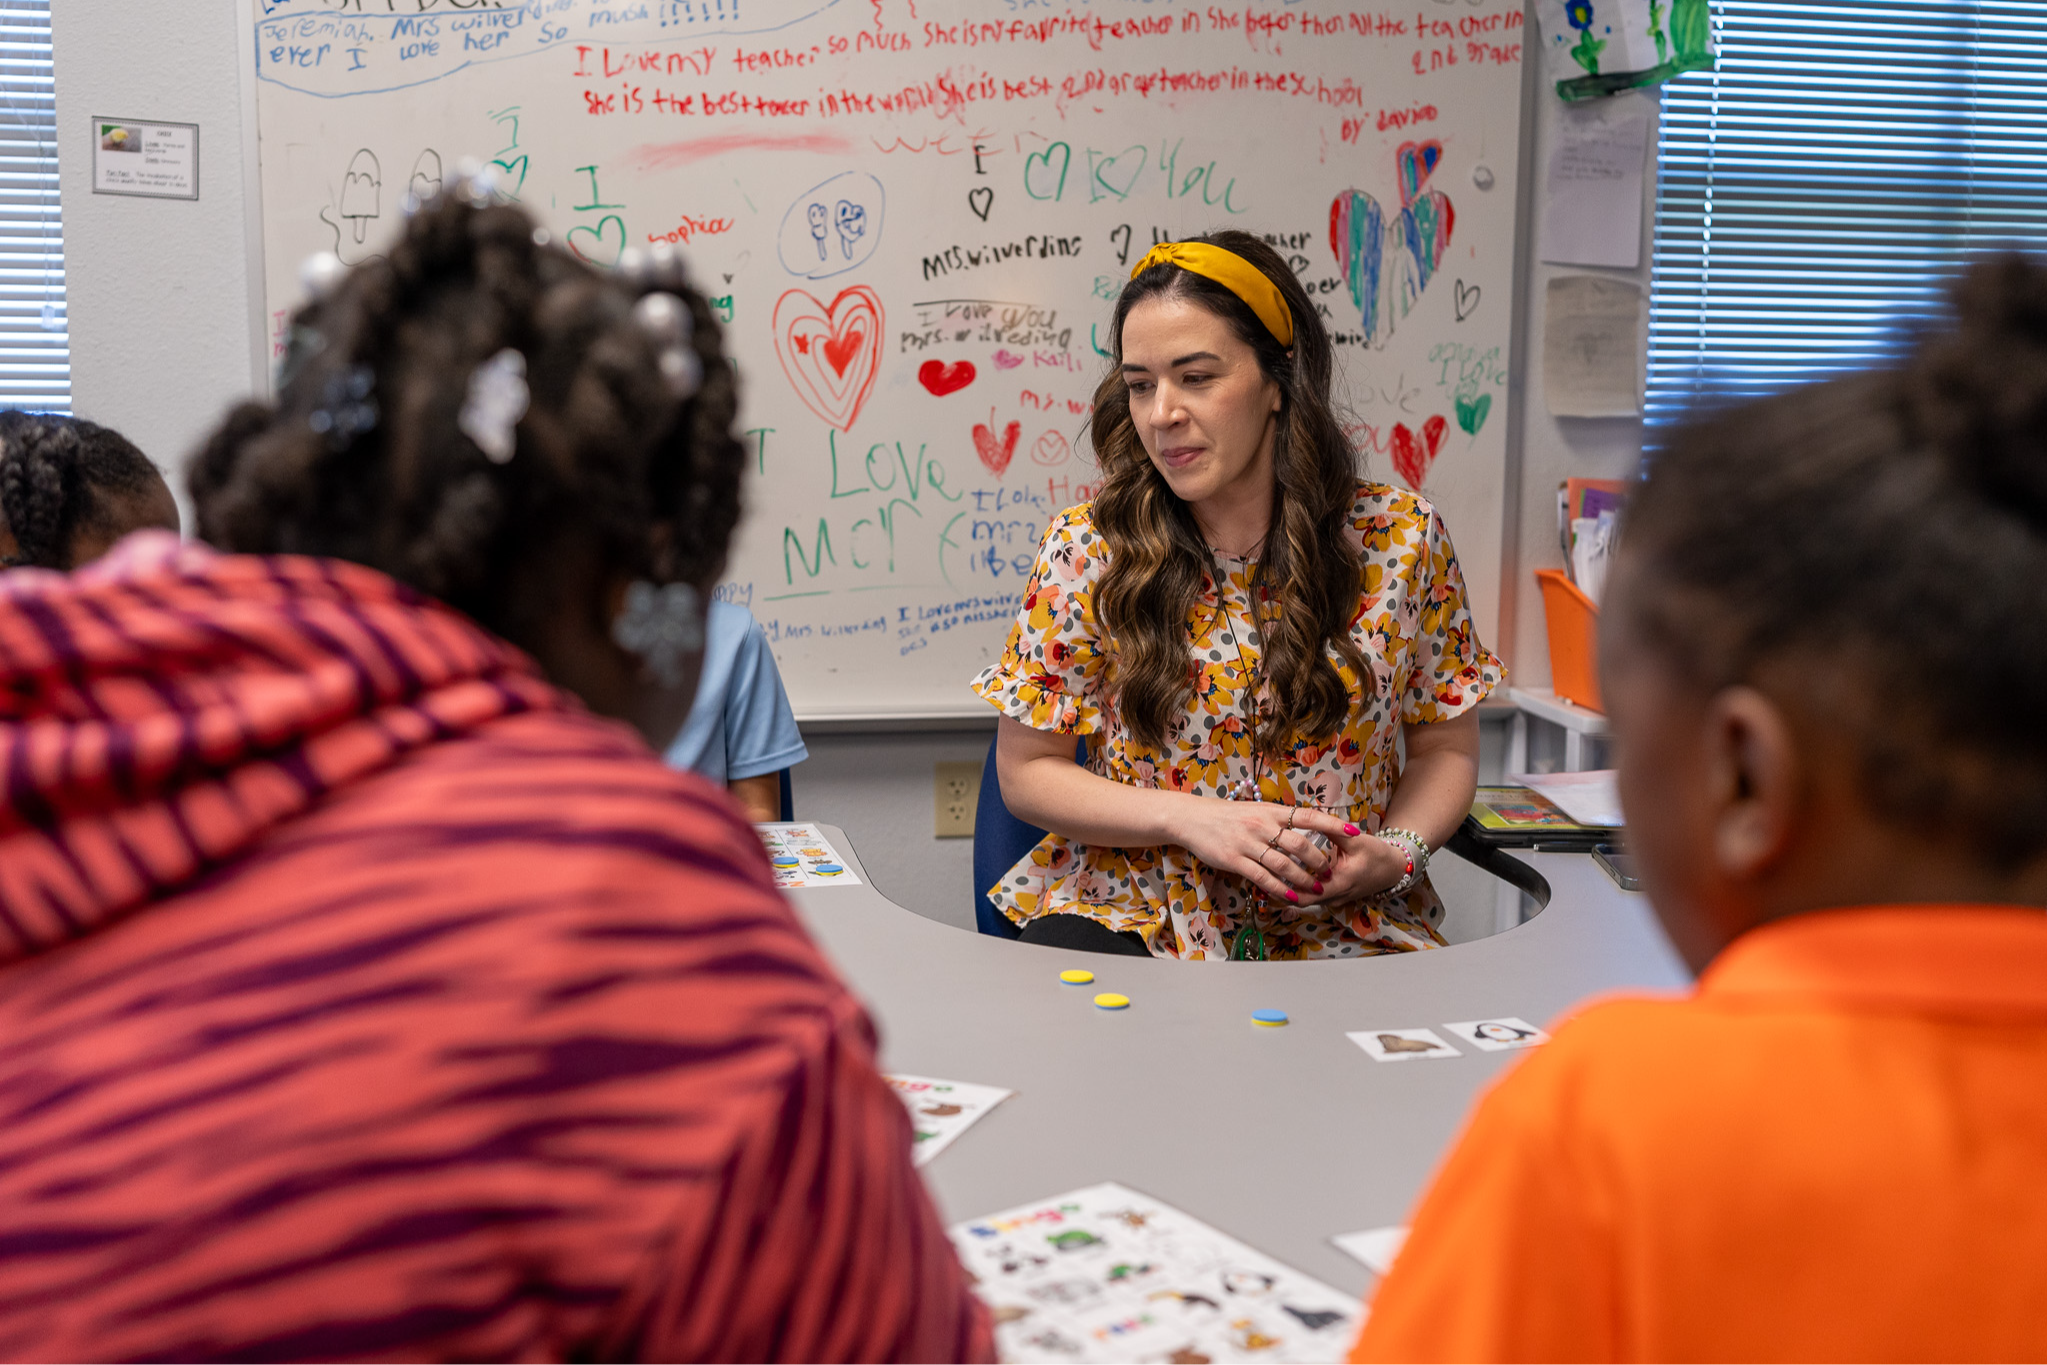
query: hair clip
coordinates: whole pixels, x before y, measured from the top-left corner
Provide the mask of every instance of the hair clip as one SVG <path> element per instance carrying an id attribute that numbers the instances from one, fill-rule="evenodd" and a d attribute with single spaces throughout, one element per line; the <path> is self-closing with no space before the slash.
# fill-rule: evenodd
<path id="1" fill-rule="evenodd" d="M 659 348 L 657 367 L 676 399 L 686 399 L 697 392 L 703 380 L 701 362 L 691 342 L 693 335 L 693 317 L 683 301 L 671 293 L 653 292 L 642 296 L 633 307 L 634 322 Z"/>
<path id="2" fill-rule="evenodd" d="M 358 363 L 326 378 L 323 390 L 323 402 L 309 415 L 308 424 L 312 431 L 327 438 L 330 448 L 338 452 L 345 450 L 360 436 L 374 429 L 380 413 L 373 395 L 375 376 L 371 366 Z"/>
<path id="3" fill-rule="evenodd" d="M 494 202 L 498 184 L 497 176 L 492 168 L 473 157 L 464 157 L 455 164 L 452 189 L 462 201 L 473 207 L 481 208 Z"/>
<path id="4" fill-rule="evenodd" d="M 683 682 L 685 657 L 704 648 L 704 636 L 699 594 L 693 585 L 679 582 L 659 585 L 640 579 L 629 586 L 623 610 L 613 623 L 612 638 L 622 648 L 638 656 L 663 685 L 675 689 Z"/>
<path id="5" fill-rule="evenodd" d="M 493 464 L 504 465 L 512 459 L 516 449 L 516 426 L 530 406 L 530 391 L 525 378 L 527 361 L 520 351 L 506 347 L 476 367 L 469 378 L 465 400 L 458 417 L 458 427 Z"/>
<path id="6" fill-rule="evenodd" d="M 544 227 L 536 227 L 533 231 L 531 237 L 534 246 L 544 248 L 552 242 L 552 234 Z"/>
<path id="7" fill-rule="evenodd" d="M 647 272 L 652 283 L 665 289 L 681 285 L 683 276 L 683 263 L 681 253 L 670 243 L 664 241 L 652 244 L 646 250 Z"/>
<path id="8" fill-rule="evenodd" d="M 299 271 L 299 281 L 309 301 L 317 301 L 325 297 L 348 274 L 348 268 L 334 252 L 324 251 L 309 256 L 302 262 Z"/>

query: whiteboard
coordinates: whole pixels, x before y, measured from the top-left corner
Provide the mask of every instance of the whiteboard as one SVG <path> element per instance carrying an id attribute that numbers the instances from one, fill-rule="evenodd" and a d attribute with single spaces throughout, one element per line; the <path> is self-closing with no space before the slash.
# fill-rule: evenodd
<path id="1" fill-rule="evenodd" d="M 766 629 L 800 719 L 985 715 L 966 682 L 999 652 L 1048 518 L 1093 491 L 1085 427 L 1115 292 L 1150 244 L 1230 225 L 1265 235 L 1287 255 L 1334 330 L 1349 425 L 1372 476 L 1424 490 L 1447 517 L 1484 639 L 1497 625 L 1523 19 L 1520 0 L 1420 0 L 1374 9 L 1330 0 L 1081 0 L 253 0 L 268 319 L 280 350 L 305 256 L 329 249 L 353 263 L 376 252 L 398 225 L 406 192 L 431 192 L 465 155 L 493 163 L 502 187 L 581 254 L 607 264 L 629 243 L 674 242 L 729 327 L 753 469 L 746 514 L 720 595 L 749 605 Z"/>

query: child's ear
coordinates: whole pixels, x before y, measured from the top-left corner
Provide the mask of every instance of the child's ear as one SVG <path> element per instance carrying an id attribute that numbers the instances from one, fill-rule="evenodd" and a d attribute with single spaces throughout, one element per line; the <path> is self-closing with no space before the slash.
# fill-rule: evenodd
<path id="1" fill-rule="evenodd" d="M 1735 884 L 1750 882 L 1770 869 L 1790 844 L 1802 802 L 1803 771 L 1790 724 L 1778 705 L 1758 689 L 1739 685 L 1715 694 L 1706 707 L 1703 751 L 1710 795 L 1711 855 L 1721 874 Z"/>

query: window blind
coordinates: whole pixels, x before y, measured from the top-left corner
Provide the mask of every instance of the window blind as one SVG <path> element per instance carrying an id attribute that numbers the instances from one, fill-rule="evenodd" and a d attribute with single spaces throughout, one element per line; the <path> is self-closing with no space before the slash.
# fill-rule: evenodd
<path id="1" fill-rule="evenodd" d="M 66 412 L 70 411 L 69 352 L 66 320 L 49 0 L 0 0 L 0 406 Z"/>
<path id="2" fill-rule="evenodd" d="M 1961 264 L 1998 249 L 2047 249 L 2047 6 L 2031 0 L 1762 3 L 1758 0 L 1715 0 L 1717 67 L 1664 86 L 1646 417 L 1666 423 L 1699 398 L 1757 393 L 1883 357 L 1897 347 L 1914 322 L 1938 312 L 1943 284 Z"/>

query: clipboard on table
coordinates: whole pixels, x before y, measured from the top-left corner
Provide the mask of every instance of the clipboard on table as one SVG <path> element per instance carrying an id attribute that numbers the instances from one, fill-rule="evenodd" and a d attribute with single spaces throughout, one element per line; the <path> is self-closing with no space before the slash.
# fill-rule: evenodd
<path id="1" fill-rule="evenodd" d="M 1489 847 L 1588 851 L 1596 845 L 1614 841 L 1620 832 L 1610 827 L 1580 824 L 1540 794 L 1522 785 L 1480 786 L 1460 832 Z"/>

